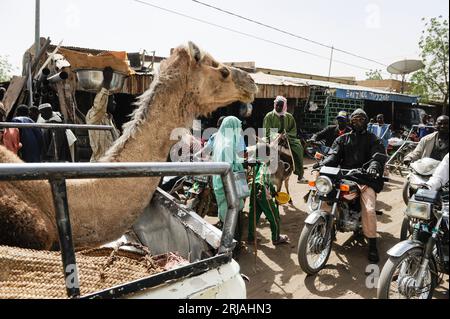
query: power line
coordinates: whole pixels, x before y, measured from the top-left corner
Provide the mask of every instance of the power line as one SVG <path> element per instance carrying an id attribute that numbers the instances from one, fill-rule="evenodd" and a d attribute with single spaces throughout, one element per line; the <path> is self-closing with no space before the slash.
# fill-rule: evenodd
<path id="1" fill-rule="evenodd" d="M 133 1 L 145 5 L 167 12 L 190 19 L 195 21 L 213 26 L 222 29 L 245 36 L 272 44 L 282 47 L 313 56 L 327 60 L 330 59 L 327 57 L 323 56 L 291 46 L 267 39 L 251 34 L 240 31 L 211 22 L 188 15 L 177 11 L 161 7 L 144 1 L 138 0 L 132 0 Z M 342 61 L 338 60 L 332 60 L 335 62 L 356 68 L 367 70 L 371 70 L 371 69 Z"/>
<path id="2" fill-rule="evenodd" d="M 372 59 L 364 57 L 360 55 L 325 44 L 319 42 L 287 31 L 281 29 L 276 27 L 271 26 L 261 22 L 248 18 L 232 12 L 222 9 L 200 1 L 196 0 L 191 0 L 194 2 L 207 7 L 217 10 L 226 14 L 231 15 L 250 22 L 257 24 L 276 31 L 286 34 L 293 37 L 301 39 L 320 46 L 340 52 L 349 55 L 381 65 L 387 68 L 387 65 Z"/>

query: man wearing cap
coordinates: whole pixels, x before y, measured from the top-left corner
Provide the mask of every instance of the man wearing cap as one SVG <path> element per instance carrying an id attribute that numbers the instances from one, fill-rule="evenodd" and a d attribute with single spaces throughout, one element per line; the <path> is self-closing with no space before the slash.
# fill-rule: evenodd
<path id="1" fill-rule="evenodd" d="M 286 134 L 292 153 L 295 169 L 294 174 L 298 176 L 298 183 L 306 182 L 303 177 L 304 172 L 303 167 L 303 148 L 297 136 L 297 129 L 295 120 L 291 113 L 287 113 L 287 99 L 282 96 L 277 96 L 274 102 L 274 110 L 268 113 L 265 117 L 263 123 L 263 127 L 265 131 L 267 140 L 273 140 L 277 137 L 270 134 L 273 132 L 282 134 Z"/>
<path id="2" fill-rule="evenodd" d="M 50 103 L 43 103 L 45 104 L 41 104 L 38 108 L 40 115 L 38 116 L 37 123 L 62 123 L 63 121 L 61 113 L 57 112 L 54 112 Z"/>
<path id="3" fill-rule="evenodd" d="M 387 148 L 389 139 L 391 138 L 390 125 L 385 123 L 384 120 L 384 115 L 382 114 L 378 114 L 376 118 L 377 123 L 372 124 L 368 126 L 368 131 L 375 134 L 375 135 L 381 139 L 385 148 Z"/>
<path id="4" fill-rule="evenodd" d="M 86 123 L 93 125 L 105 125 L 112 126 L 114 130 L 108 131 L 90 130 L 89 135 L 90 145 L 93 152 L 91 158 L 91 162 L 95 162 L 99 160 L 113 144 L 115 140 L 119 137 L 120 133 L 115 126 L 112 115 L 116 106 L 114 98 L 109 91 L 113 74 L 112 68 L 106 67 L 103 71 L 103 79 L 102 88 L 95 97 L 93 105 L 86 115 Z"/>
<path id="5" fill-rule="evenodd" d="M 322 152 L 330 148 L 336 139 L 340 136 L 350 132 L 351 128 L 348 125 L 348 115 L 346 111 L 340 111 L 337 116 L 335 125 L 331 125 L 327 127 L 321 131 L 313 135 L 309 142 L 313 142 L 324 141 L 326 149 L 322 150 Z M 329 152 L 324 152 L 327 153 Z"/>
<path id="6" fill-rule="evenodd" d="M 42 160 L 46 162 L 66 162 L 73 161 L 74 157 L 73 150 L 71 152 L 71 147 L 73 148 L 76 138 L 71 130 L 63 130 L 59 129 L 55 130 L 47 129 L 43 129 L 44 146 L 43 151 Z M 36 123 L 44 123 L 63 124 L 63 119 L 61 113 L 53 111 L 51 104 L 45 103 L 40 105 L 38 109 L 40 114 Z"/>
<path id="7" fill-rule="evenodd" d="M 354 180 L 358 183 L 361 193 L 360 197 L 362 225 L 364 234 L 369 239 L 369 251 L 368 258 L 371 263 L 377 263 L 379 259 L 376 240 L 377 234 L 377 224 L 375 207 L 376 201 L 376 194 L 383 190 L 384 182 L 382 177 L 384 168 L 385 161 L 373 158 L 374 154 L 378 153 L 385 154 L 385 149 L 380 139 L 375 135 L 367 131 L 368 118 L 365 112 L 361 109 L 357 109 L 351 114 L 350 121 L 352 131 L 337 138 L 333 144 L 331 155 L 322 162 L 322 166 L 340 167 L 344 169 L 355 169 L 362 168 L 366 163 L 366 174 L 359 174 L 354 176 Z"/>

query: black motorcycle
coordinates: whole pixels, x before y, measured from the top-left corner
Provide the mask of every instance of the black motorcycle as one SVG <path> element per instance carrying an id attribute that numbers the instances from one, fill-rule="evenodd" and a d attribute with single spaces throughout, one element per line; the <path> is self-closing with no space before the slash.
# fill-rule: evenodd
<path id="1" fill-rule="evenodd" d="M 406 214 L 412 229 L 411 238 L 400 242 L 388 251 L 389 258 L 383 268 L 378 282 L 378 298 L 385 299 L 431 299 L 434 291 L 439 282 L 439 274 L 449 274 L 449 206 L 448 187 L 446 192 L 437 192 L 423 189 L 419 189 L 416 194 L 412 196 L 408 203 Z"/>
<path id="2" fill-rule="evenodd" d="M 335 236 L 336 232 L 352 232 L 357 235 L 362 234 L 360 191 L 358 184 L 354 179 L 355 176 L 364 176 L 368 173 L 365 170 L 367 163 L 360 169 L 355 169 L 349 170 L 325 166 L 320 169 L 320 175 L 315 182 L 310 182 L 310 186 L 315 189 L 318 200 L 317 208 L 306 218 L 304 228 L 302 229 L 297 249 L 298 260 L 301 268 L 306 273 L 311 275 L 315 274 L 325 267 L 331 252 L 333 239 Z M 373 158 L 378 161 L 384 162 L 387 155 L 376 153 Z M 330 212 L 323 209 L 325 203 L 332 207 Z"/>

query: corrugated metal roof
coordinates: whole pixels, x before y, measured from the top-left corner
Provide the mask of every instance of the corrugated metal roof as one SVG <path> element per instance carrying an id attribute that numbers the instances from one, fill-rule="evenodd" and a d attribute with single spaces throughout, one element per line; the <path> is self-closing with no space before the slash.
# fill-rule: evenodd
<path id="1" fill-rule="evenodd" d="M 271 75 L 260 72 L 256 73 L 250 74 L 256 83 L 256 84 L 277 85 L 300 86 L 318 86 L 330 88 L 364 91 L 378 93 L 393 94 L 409 96 L 409 95 L 392 92 L 356 85 L 343 84 L 339 83 L 325 81 L 304 79 L 284 76 L 279 76 Z"/>
<path id="2" fill-rule="evenodd" d="M 284 76 L 271 75 L 260 72 L 256 73 L 250 74 L 256 84 L 263 85 L 294 86 L 313 86 L 324 87 L 332 89 L 336 89 L 336 96 L 341 97 L 349 98 L 387 101 L 395 101 L 411 103 L 417 103 L 417 97 L 409 95 L 375 89 L 357 85 L 351 85 L 325 81 L 304 79 Z"/>

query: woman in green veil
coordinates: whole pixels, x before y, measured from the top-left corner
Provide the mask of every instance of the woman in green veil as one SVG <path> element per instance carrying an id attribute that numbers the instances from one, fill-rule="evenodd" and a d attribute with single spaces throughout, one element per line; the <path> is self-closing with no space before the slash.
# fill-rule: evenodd
<path id="1" fill-rule="evenodd" d="M 223 121 L 215 137 L 213 146 L 212 159 L 215 162 L 226 162 L 231 164 L 233 172 L 244 172 L 243 161 L 244 154 L 246 149 L 242 134 L 242 128 L 241 121 L 237 118 L 233 116 L 228 116 Z M 220 176 L 215 175 L 213 178 L 214 191 L 218 208 L 218 215 L 221 222 L 224 223 L 228 207 L 225 195 L 223 184 Z M 240 198 L 240 210 L 242 210 L 244 206 L 244 200 Z"/>

